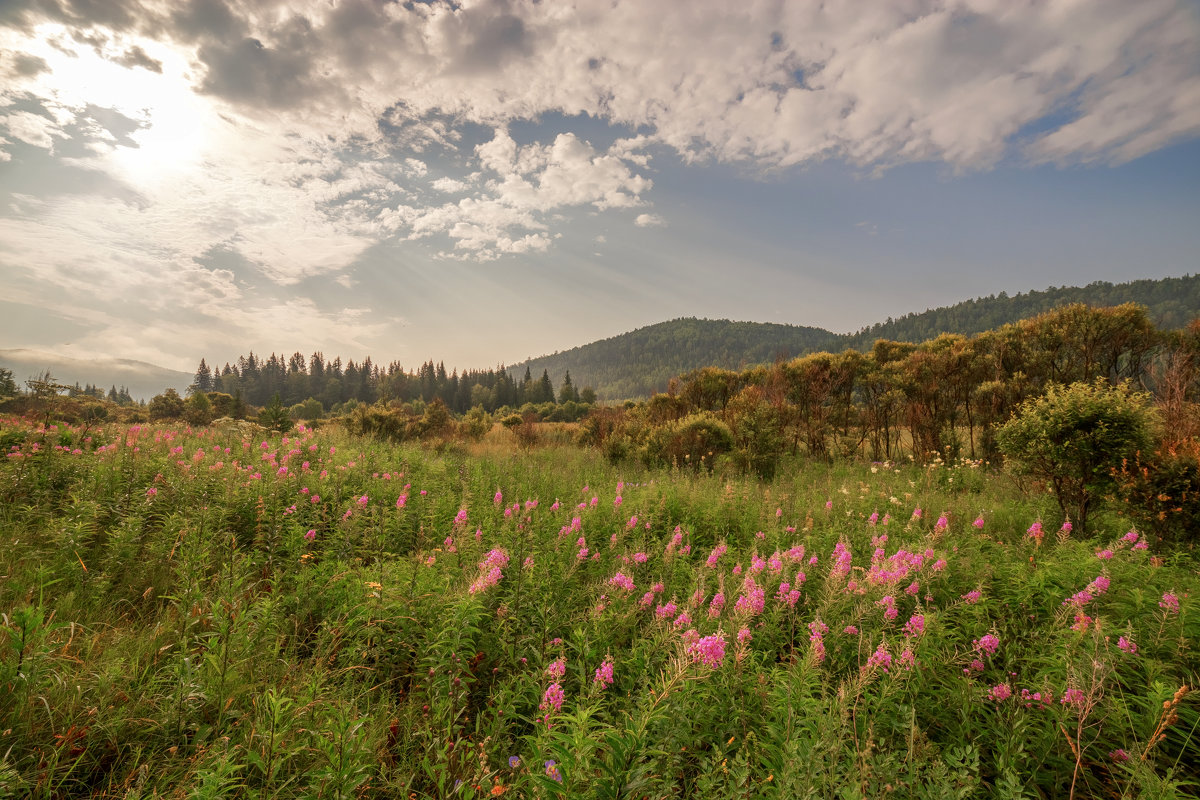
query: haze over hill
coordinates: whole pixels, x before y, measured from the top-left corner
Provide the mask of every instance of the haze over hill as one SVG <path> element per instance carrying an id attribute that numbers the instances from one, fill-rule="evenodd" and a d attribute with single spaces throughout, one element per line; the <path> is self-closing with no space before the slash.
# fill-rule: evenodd
<path id="1" fill-rule="evenodd" d="M 11 370 L 18 384 L 23 386 L 25 380 L 48 371 L 59 382 L 65 384 L 96 385 L 106 391 L 113 386 L 125 386 L 135 400 L 147 400 L 171 387 L 182 394 L 193 378 L 191 374 L 136 360 L 126 359 L 100 359 L 86 360 L 69 358 L 28 349 L 0 349 L 0 367 Z"/>

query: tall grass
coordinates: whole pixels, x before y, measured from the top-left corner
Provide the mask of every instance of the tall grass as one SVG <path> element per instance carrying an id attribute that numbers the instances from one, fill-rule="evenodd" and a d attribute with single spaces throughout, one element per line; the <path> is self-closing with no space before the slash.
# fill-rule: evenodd
<path id="1" fill-rule="evenodd" d="M 8 419 L 0 432 L 9 451 L 0 470 L 0 796 L 25 797 L 861 797 L 1194 797 L 1200 746 L 1195 698 L 1180 689 L 1197 680 L 1196 565 L 1190 554 L 1159 552 L 1105 517 L 1089 541 L 1062 530 L 1050 497 L 1024 495 L 1008 478 L 971 464 L 786 466 L 769 485 L 739 476 L 615 467 L 588 451 L 552 444 L 521 451 L 489 436 L 473 450 L 385 446 L 334 431 L 244 439 L 234 432 L 141 427 L 78 431 Z"/>

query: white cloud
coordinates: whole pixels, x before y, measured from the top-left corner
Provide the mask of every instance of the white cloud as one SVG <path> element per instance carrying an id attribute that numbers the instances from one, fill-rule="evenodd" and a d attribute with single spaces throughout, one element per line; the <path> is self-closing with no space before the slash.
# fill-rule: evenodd
<path id="1" fill-rule="evenodd" d="M 569 133 L 559 135 L 549 144 L 518 145 L 505 128 L 496 130 L 492 139 L 474 148 L 486 179 L 483 187 L 473 196 L 420 213 L 412 222 L 410 237 L 415 240 L 443 232 L 455 241 L 455 251 L 470 253 L 485 261 L 507 253 L 545 252 L 554 238 L 544 233 L 559 210 L 587 206 L 602 210 L 642 205 L 641 194 L 649 190 L 653 182 L 632 172 L 626 162 L 633 151 L 627 142 L 616 145 L 607 152 L 598 152 L 592 145 Z"/>
<path id="2" fill-rule="evenodd" d="M 431 182 L 430 186 L 436 190 L 443 193 L 451 194 L 463 192 L 470 188 L 470 184 L 465 181 L 447 177 L 443 177 Z"/>
<path id="3" fill-rule="evenodd" d="M 10 137 L 34 146 L 50 150 L 53 146 L 55 137 L 65 137 L 54 120 L 33 113 L 21 111 L 0 117 L 0 127 L 4 128 Z"/>
<path id="4" fill-rule="evenodd" d="M 666 226 L 666 220 L 656 214 L 644 213 L 637 216 L 634 221 L 635 225 L 642 227 L 657 227 Z"/>
<path id="5" fill-rule="evenodd" d="M 280 285 L 344 269 L 372 245 L 396 235 L 414 240 L 448 236 L 453 253 L 482 259 L 549 248 L 565 212 L 644 208 L 652 191 L 651 152 L 665 144 L 687 160 L 720 159 L 768 171 L 835 157 L 873 170 L 913 161 L 939 161 L 959 170 L 984 169 L 1013 154 L 1033 162 L 1126 161 L 1200 132 L 1200 14 L 1185 0 L 1045 0 L 909 0 L 865 6 L 858 0 L 657 3 L 605 0 L 386 4 L 231 0 L 223 5 L 145 1 L 91 7 L 92 19 L 49 3 L 12 14 L 0 34 L 2 74 L 0 134 L 51 151 L 72 125 L 84 131 L 79 165 L 105 174 L 139 197 L 138 213 L 114 216 L 99 206 L 59 205 L 56 220 L 67 209 L 111 222 L 113 231 L 87 231 L 118 253 L 129 247 L 191 260 L 215 245 L 236 249 Z M 639 132 L 601 149 L 573 133 L 519 145 L 507 124 L 549 114 L 585 115 Z M 428 179 L 433 158 L 445 147 L 476 177 Z M 89 108 L 114 109 L 137 126 L 122 139 L 95 120 Z M 493 139 L 460 151 L 466 122 L 493 128 Z M 422 187 L 463 198 L 427 205 Z M 641 213 L 635 225 L 664 225 L 656 214 Z M 45 114 L 13 109 L 14 103 L 39 102 Z"/>

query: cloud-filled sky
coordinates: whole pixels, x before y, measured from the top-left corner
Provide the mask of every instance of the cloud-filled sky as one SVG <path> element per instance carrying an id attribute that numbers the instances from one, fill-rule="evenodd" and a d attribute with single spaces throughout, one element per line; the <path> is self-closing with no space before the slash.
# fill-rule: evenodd
<path id="1" fill-rule="evenodd" d="M 0 344 L 84 358 L 135 358 L 190 372 L 201 356 L 219 364 L 247 352 L 322 352 L 414 367 L 430 358 L 458 367 L 487 367 L 561 350 L 677 316 L 814 324 L 839 332 L 978 295 L 1196 272 L 1200 240 L 1200 6 L 1189 0 L 768 0 L 661 2 L 617 0 L 291 0 L 122 0 L 5 0 L 0 15 Z"/>

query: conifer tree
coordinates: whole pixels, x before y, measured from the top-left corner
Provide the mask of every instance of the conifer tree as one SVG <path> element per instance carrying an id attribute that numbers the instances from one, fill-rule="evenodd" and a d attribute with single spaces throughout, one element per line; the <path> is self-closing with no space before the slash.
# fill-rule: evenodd
<path id="1" fill-rule="evenodd" d="M 572 383 L 569 370 L 567 370 L 559 393 L 559 402 L 564 403 L 574 401 L 578 401 L 579 397 L 577 392 Z"/>
<path id="2" fill-rule="evenodd" d="M 188 394 L 202 393 L 206 393 L 214 390 L 212 371 L 208 366 L 204 358 L 202 358 L 192 383 L 188 390 Z"/>

